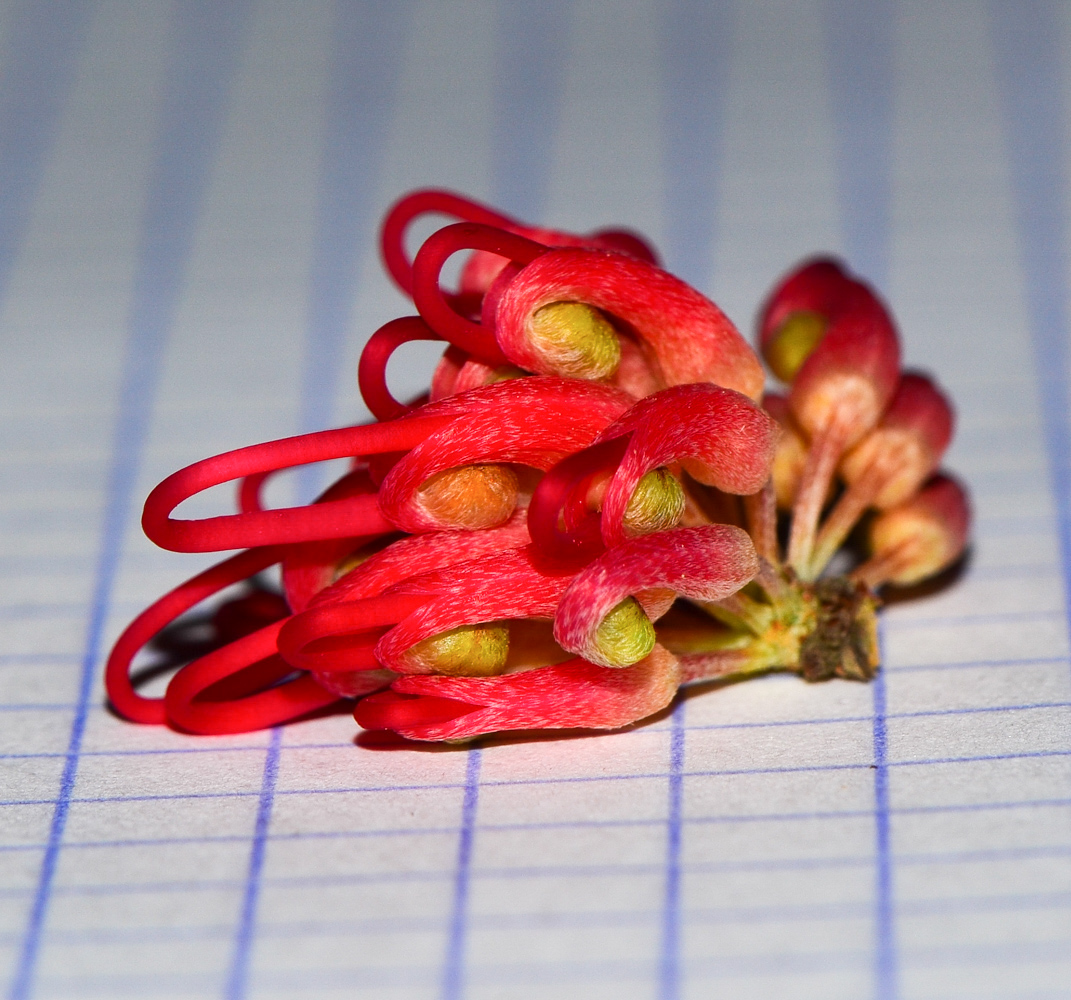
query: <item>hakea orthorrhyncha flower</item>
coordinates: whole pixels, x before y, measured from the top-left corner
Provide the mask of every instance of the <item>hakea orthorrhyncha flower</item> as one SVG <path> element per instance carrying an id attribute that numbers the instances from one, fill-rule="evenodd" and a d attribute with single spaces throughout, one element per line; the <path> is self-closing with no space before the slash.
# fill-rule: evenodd
<path id="1" fill-rule="evenodd" d="M 534 548 L 513 553 L 514 573 L 503 577 L 493 560 L 461 566 L 428 582 L 412 581 L 408 593 L 414 603 L 409 631 L 396 639 L 389 633 L 374 650 L 403 674 L 388 690 L 358 702 L 354 717 L 366 728 L 388 729 L 418 739 L 467 739 L 487 732 L 536 729 L 619 728 L 660 711 L 670 703 L 681 682 L 679 660 L 657 643 L 654 625 L 679 596 L 715 600 L 734 592 L 755 574 L 757 559 L 747 534 L 733 527 L 719 525 L 670 530 L 634 539 L 608 551 L 577 573 L 541 570 Z M 455 620 L 465 622 L 518 612 L 553 620 L 558 661 L 540 665 L 522 662 L 511 671 L 503 656 L 504 669 L 494 677 L 474 677 L 406 659 L 405 647 L 417 637 L 433 635 Z M 348 615 L 328 605 L 323 610 L 323 623 L 342 628 Z M 504 584 L 517 580 L 523 600 L 500 592 Z M 444 598 L 429 597 L 427 591 L 437 586 L 448 590 Z M 298 618 L 287 629 L 301 625 Z"/>
<path id="2" fill-rule="evenodd" d="M 660 268 L 643 239 L 619 230 L 583 237 L 531 227 L 448 192 L 423 190 L 398 202 L 383 227 L 387 267 L 420 313 L 387 323 L 369 339 L 358 371 L 362 393 L 378 422 L 252 446 L 197 463 L 161 482 L 146 502 L 143 524 L 153 541 L 181 552 L 247 548 L 170 592 L 134 621 L 115 646 L 107 670 L 108 695 L 121 715 L 200 733 L 238 732 L 278 724 L 356 697 L 358 723 L 419 739 L 463 740 L 500 730 L 618 728 L 661 711 L 682 683 L 739 678 L 771 670 L 795 670 L 808 679 L 872 676 L 877 666 L 875 590 L 920 582 L 958 559 L 967 542 L 969 510 L 964 488 L 937 469 L 952 434 L 952 408 L 932 380 L 900 371 L 897 332 L 878 296 L 832 259 L 806 263 L 777 286 L 760 317 L 759 347 L 788 394 L 763 394 L 760 362 L 716 305 Z M 136 693 L 129 671 L 137 651 L 199 602 L 279 564 L 285 599 L 257 588 L 225 604 L 213 615 L 214 641 L 174 675 L 162 699 Z M 311 505 L 270 511 L 259 499 L 264 480 L 287 467 L 346 457 L 353 468 Z M 425 399 L 401 404 L 386 387 L 386 364 L 396 347 L 414 338 L 447 342 Z M 171 517 L 178 503 L 228 480 L 239 482 L 238 512 L 194 521 Z M 410 262 L 404 239 L 411 220 L 427 212 L 462 219 L 429 236 Z M 869 549 L 845 575 L 826 568 L 850 536 Z M 456 293 L 439 287 L 445 260 L 469 250 Z M 787 517 L 787 551 L 780 549 L 778 507 Z"/>

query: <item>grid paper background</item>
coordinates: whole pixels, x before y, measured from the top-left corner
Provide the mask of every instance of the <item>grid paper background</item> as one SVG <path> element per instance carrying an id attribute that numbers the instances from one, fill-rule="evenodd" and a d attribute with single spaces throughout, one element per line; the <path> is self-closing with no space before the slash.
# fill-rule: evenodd
<path id="1" fill-rule="evenodd" d="M 1068 403 L 1068 126 L 1071 113 L 1071 4 L 958 0 L 539 1 L 1 0 L 0 27 L 0 937 L 7 997 L 299 998 L 816 998 L 1052 1000 L 1071 997 L 1071 671 L 1067 654 L 1071 533 Z M 344 714 L 254 736 L 208 739 L 122 724 L 104 710 L 99 675 L 109 644 L 138 609 L 209 560 L 154 551 L 136 526 L 140 500 L 160 477 L 194 459 L 244 443 L 363 418 L 353 376 L 362 338 L 405 306 L 380 272 L 373 244 L 377 215 L 403 190 L 424 184 L 458 188 L 523 217 L 577 230 L 623 222 L 653 236 L 676 271 L 715 297 L 745 330 L 772 279 L 812 250 L 839 251 L 888 294 L 902 325 L 908 363 L 936 371 L 959 403 L 960 430 L 948 461 L 972 486 L 978 533 L 967 573 L 952 589 L 884 615 L 885 673 L 871 686 L 776 677 L 681 701 L 668 717 L 624 734 L 560 741 L 493 741 L 478 749 L 377 750 Z M 424 380 L 432 359 L 415 349 L 393 374 L 399 392 Z"/>

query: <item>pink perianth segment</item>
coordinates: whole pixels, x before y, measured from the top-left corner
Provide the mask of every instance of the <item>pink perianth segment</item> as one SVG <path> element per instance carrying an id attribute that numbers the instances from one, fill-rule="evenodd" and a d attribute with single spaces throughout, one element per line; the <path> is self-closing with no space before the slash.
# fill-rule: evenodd
<path id="1" fill-rule="evenodd" d="M 419 676 L 401 678 L 387 691 L 359 701 L 353 716 L 366 729 L 389 729 L 413 740 L 460 740 L 491 732 L 546 729 L 617 729 L 647 717 L 666 707 L 674 697 L 680 681 L 680 667 L 674 656 L 658 645 L 645 660 L 623 669 L 604 668 L 578 659 L 515 674 L 483 679 Z"/>
<path id="2" fill-rule="evenodd" d="M 279 636 L 279 652 L 294 666 L 315 671 L 362 670 L 383 667 L 406 673 L 415 668 L 403 658 L 405 651 L 422 640 L 463 625 L 515 618 L 552 618 L 559 599 L 573 574 L 566 570 L 543 566 L 531 547 L 517 550 L 500 550 L 482 558 L 453 563 L 403 580 L 375 596 L 341 600 L 324 599 L 289 621 Z"/>
<path id="3" fill-rule="evenodd" d="M 675 529 L 636 538 L 610 549 L 578 573 L 565 592 L 555 616 L 554 637 L 563 648 L 593 662 L 613 667 L 601 654 L 595 641 L 596 631 L 607 613 L 626 597 L 634 596 L 652 619 L 664 615 L 672 601 L 664 592 L 705 601 L 716 601 L 733 594 L 753 578 L 758 571 L 758 558 L 748 534 L 740 529 L 725 524 Z"/>
<path id="4" fill-rule="evenodd" d="M 598 436 L 601 443 L 631 433 L 627 450 L 610 483 L 603 502 L 602 533 L 606 545 L 616 545 L 625 540 L 624 512 L 640 479 L 654 468 L 681 461 L 692 475 L 704 483 L 728 493 L 746 495 L 760 490 L 768 478 L 781 431 L 775 420 L 743 394 L 708 383 L 674 386 L 635 403 L 626 413 Z"/>
<path id="5" fill-rule="evenodd" d="M 502 293 L 495 315 L 496 338 L 507 357 L 523 369 L 550 374 L 545 363 L 530 339 L 530 318 L 543 306 L 561 302 L 578 302 L 589 305 L 624 323 L 648 344 L 657 361 L 661 377 L 667 385 L 707 381 L 739 391 L 756 400 L 762 392 L 763 374 L 757 357 L 730 321 L 713 302 L 675 276 L 627 255 L 586 249 L 562 249 L 549 251 L 525 266 Z"/>
<path id="6" fill-rule="evenodd" d="M 498 528 L 473 531 L 444 531 L 403 537 L 373 555 L 318 594 L 312 601 L 312 605 L 361 599 L 378 594 L 410 578 L 480 558 L 524 547 L 530 541 L 524 513 L 519 511 L 504 525 Z"/>
<path id="7" fill-rule="evenodd" d="M 596 435 L 627 408 L 632 399 L 618 389 L 598 384 L 543 376 L 503 381 L 429 404 L 420 411 L 425 415 L 454 412 L 463 413 L 465 417 L 428 436 L 397 463 L 381 484 L 379 504 L 384 516 L 404 531 L 419 532 L 443 527 L 432 514 L 422 508 L 417 495 L 418 487 L 439 471 L 475 463 L 511 463 L 547 470 L 566 455 L 589 445 Z"/>

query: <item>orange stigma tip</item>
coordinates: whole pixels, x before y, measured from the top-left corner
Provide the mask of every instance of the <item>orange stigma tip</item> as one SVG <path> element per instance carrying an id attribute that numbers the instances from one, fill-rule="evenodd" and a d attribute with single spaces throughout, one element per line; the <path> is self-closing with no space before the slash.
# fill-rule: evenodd
<path id="1" fill-rule="evenodd" d="M 445 470 L 431 477 L 418 490 L 418 501 L 426 513 L 438 520 L 443 528 L 483 529 L 498 526 L 510 517 L 516 506 L 519 486 L 516 474 L 509 466 L 498 464 L 476 464 Z"/>

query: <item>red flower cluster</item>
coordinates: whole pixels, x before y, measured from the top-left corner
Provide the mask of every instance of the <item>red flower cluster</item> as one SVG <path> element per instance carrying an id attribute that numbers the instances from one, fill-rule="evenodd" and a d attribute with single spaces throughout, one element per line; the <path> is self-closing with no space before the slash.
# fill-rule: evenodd
<path id="1" fill-rule="evenodd" d="M 952 434 L 952 409 L 931 380 L 902 372 L 892 319 L 873 292 L 832 260 L 809 262 L 778 285 L 762 313 L 759 342 L 769 366 L 790 390 L 761 400 L 765 375 L 758 359 L 717 305 L 660 267 L 648 243 L 628 232 L 607 230 L 586 236 L 534 229 L 447 192 L 421 191 L 402 199 L 387 216 L 382 235 L 385 265 L 420 313 L 389 322 L 371 337 L 359 363 L 359 387 L 377 422 L 254 445 L 196 463 L 163 480 L 146 501 L 142 525 L 153 542 L 179 552 L 244 549 L 165 595 L 131 624 L 111 652 L 105 683 L 114 708 L 133 722 L 164 723 L 195 733 L 239 732 L 278 724 L 352 697 L 360 725 L 426 740 L 457 740 L 502 730 L 622 727 L 668 706 L 681 683 L 787 669 L 808 677 L 871 677 L 876 667 L 875 588 L 918 581 L 956 561 L 966 544 L 968 511 L 963 489 L 935 470 Z M 221 606 L 214 616 L 214 647 L 180 668 L 160 699 L 136 693 L 128 669 L 139 650 L 200 601 L 280 564 L 285 600 L 259 589 Z M 351 459 L 351 471 L 308 506 L 265 510 L 259 497 L 264 480 L 282 468 L 340 458 Z M 386 389 L 385 366 L 396 347 L 415 338 L 448 343 L 426 397 L 407 406 Z M 230 480 L 238 482 L 238 512 L 196 520 L 175 519 L 171 512 L 190 496 Z M 822 573 L 865 514 L 870 551 L 847 576 Z M 411 262 L 403 249 L 409 223 L 425 212 L 462 218 L 431 235 Z M 458 251 L 470 251 L 454 293 L 440 287 L 442 265 Z"/>

